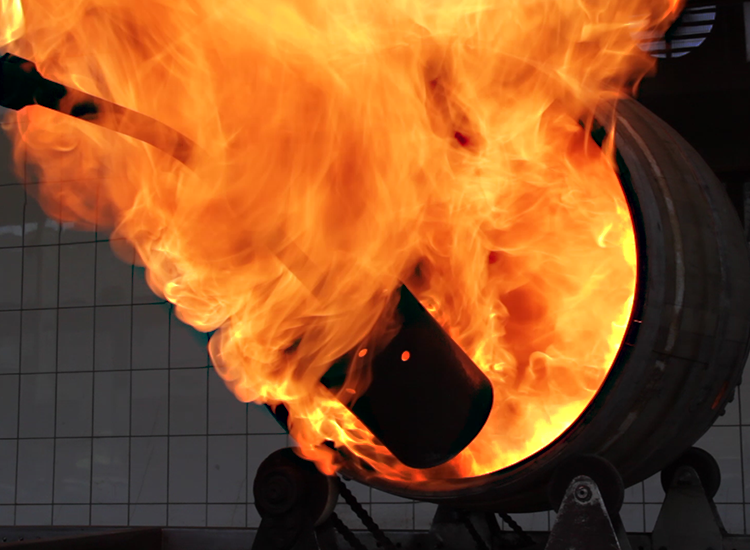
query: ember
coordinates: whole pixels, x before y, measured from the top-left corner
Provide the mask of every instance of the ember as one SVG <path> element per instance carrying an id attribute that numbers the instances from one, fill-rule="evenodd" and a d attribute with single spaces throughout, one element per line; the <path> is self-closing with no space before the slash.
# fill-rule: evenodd
<path id="1" fill-rule="evenodd" d="M 627 92 L 653 65 L 632 37 L 651 29 L 664 29 L 677 12 L 676 0 L 422 0 L 373 2 L 349 0 L 200 0 L 146 3 L 121 0 L 2 0 L 0 35 L 10 52 L 35 62 L 44 76 L 143 114 L 185 135 L 206 152 L 190 171 L 147 144 L 34 106 L 20 112 L 17 140 L 49 181 L 75 183 L 43 186 L 41 204 L 64 221 L 111 227 L 147 268 L 150 287 L 175 304 L 180 318 L 200 330 L 218 330 L 209 343 L 215 367 L 240 400 L 286 405 L 290 412 L 290 428 L 303 453 L 325 472 L 334 472 L 342 458 L 325 441 L 364 461 L 382 477 L 407 480 L 474 476 L 504 468 L 548 445 L 576 419 L 597 392 L 620 347 L 633 302 L 636 260 L 634 235 L 628 207 L 610 159 L 611 142 L 601 149 L 588 137 L 593 114 Z M 426 470 L 407 469 L 319 382 L 330 366 L 373 333 L 390 334 L 388 309 L 402 280 L 493 383 L 495 399 L 489 421 L 476 439 L 449 464 Z M 165 143 L 155 123 L 149 143 Z"/>

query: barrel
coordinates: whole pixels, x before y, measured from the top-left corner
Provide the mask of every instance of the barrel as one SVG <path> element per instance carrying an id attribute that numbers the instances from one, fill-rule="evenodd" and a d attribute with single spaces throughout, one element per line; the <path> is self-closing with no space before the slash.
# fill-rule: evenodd
<path id="1" fill-rule="evenodd" d="M 487 475 L 461 479 L 402 483 L 381 478 L 351 462 L 344 465 L 344 474 L 376 488 L 401 496 L 458 507 L 506 512 L 531 512 L 549 509 L 547 485 L 558 465 L 577 455 L 596 454 L 610 461 L 619 471 L 626 486 L 642 481 L 674 461 L 706 432 L 734 396 L 747 356 L 750 337 L 750 260 L 742 226 L 721 183 L 694 149 L 665 123 L 633 99 L 619 102 L 615 122 L 593 133 L 600 142 L 604 134 L 615 132 L 619 176 L 633 217 L 638 257 L 638 270 L 634 308 L 622 346 L 599 392 L 571 427 L 550 445 L 519 463 Z"/>

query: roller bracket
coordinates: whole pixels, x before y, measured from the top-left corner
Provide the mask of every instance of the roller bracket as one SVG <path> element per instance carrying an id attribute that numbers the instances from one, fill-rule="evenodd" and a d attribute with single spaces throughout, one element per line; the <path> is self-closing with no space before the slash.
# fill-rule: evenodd
<path id="1" fill-rule="evenodd" d="M 546 545 L 544 550 L 629 550 L 629 543 L 621 544 L 618 530 L 624 535 L 620 527 L 619 516 L 613 520 L 608 512 L 596 482 L 588 476 L 580 475 L 572 479 L 566 491 Z"/>
<path id="2" fill-rule="evenodd" d="M 704 488 L 697 470 L 691 465 L 683 464 L 678 466 L 674 472 L 652 534 L 652 547 L 657 550 L 719 550 L 723 548 L 724 529 L 712 499 Z"/>
<path id="3" fill-rule="evenodd" d="M 259 467 L 254 483 L 253 491 L 256 507 L 262 519 L 251 550 L 318 550 L 323 546 L 331 546 L 323 541 L 332 535 L 324 522 L 331 514 L 338 496 L 336 479 L 324 475 L 317 470 L 313 464 L 297 456 L 290 447 L 272 453 Z"/>

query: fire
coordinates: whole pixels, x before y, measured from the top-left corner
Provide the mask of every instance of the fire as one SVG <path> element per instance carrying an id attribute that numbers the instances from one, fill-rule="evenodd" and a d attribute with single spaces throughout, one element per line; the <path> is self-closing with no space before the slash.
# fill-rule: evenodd
<path id="1" fill-rule="evenodd" d="M 111 228 L 117 251 L 135 251 L 152 289 L 174 303 L 180 319 L 203 331 L 217 330 L 209 346 L 216 369 L 239 400 L 286 404 L 291 413 L 291 430 L 303 454 L 333 473 L 343 460 L 324 441 L 368 463 L 381 477 L 415 480 L 478 475 L 509 466 L 549 444 L 573 422 L 597 392 L 620 346 L 633 302 L 636 262 L 635 241 L 628 207 L 611 162 L 612 143 L 600 150 L 587 135 L 594 113 L 612 117 L 615 100 L 630 91 L 653 66 L 632 38 L 647 29 L 664 29 L 680 8 L 675 0 L 135 0 L 2 0 L 0 31 L 9 51 L 36 62 L 43 75 L 152 117 L 194 140 L 203 152 L 188 169 L 146 143 L 34 106 L 18 113 L 18 141 L 41 172 L 43 184 L 40 200 L 50 214 L 69 222 Z M 485 429 L 469 447 L 447 465 L 420 472 L 400 465 L 319 381 L 332 362 L 356 347 L 386 316 L 399 281 L 403 281 L 493 381 L 496 403 Z"/>

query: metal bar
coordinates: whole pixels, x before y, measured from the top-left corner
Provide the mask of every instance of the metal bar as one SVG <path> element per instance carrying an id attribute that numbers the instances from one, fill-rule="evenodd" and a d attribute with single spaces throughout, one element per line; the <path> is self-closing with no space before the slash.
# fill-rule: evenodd
<path id="1" fill-rule="evenodd" d="M 34 63 L 10 54 L 5 54 L 0 59 L 0 106 L 15 110 L 19 110 L 26 106 L 39 105 L 129 136 L 149 144 L 169 154 L 187 166 L 200 150 L 194 142 L 170 127 L 150 117 L 100 98 L 46 79 L 39 73 Z"/>
<path id="2" fill-rule="evenodd" d="M 29 541 L 21 541 L 2 544 L 3 550 L 117 550 L 162 550 L 162 528 L 149 527 L 130 529 L 105 533 L 84 534 Z"/>

